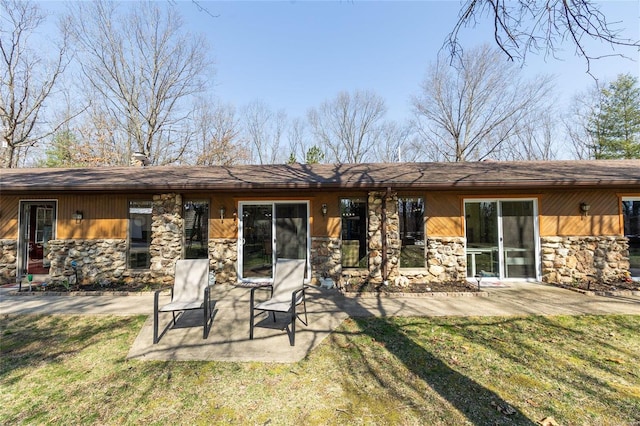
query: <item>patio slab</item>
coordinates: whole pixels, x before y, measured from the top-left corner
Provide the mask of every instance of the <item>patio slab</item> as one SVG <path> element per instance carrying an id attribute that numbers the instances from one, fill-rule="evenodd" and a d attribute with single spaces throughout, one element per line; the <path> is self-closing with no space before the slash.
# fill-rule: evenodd
<path id="1" fill-rule="evenodd" d="M 202 311 L 187 312 L 178 319 L 175 326 L 171 326 L 171 313 L 161 314 L 159 332 L 169 325 L 157 344 L 153 344 L 153 316 L 147 319 L 128 354 L 128 358 L 150 360 L 178 360 L 182 361 L 195 360 L 288 362 L 295 362 L 302 359 L 349 316 L 335 301 L 336 292 L 325 292 L 315 288 L 309 289 L 307 293 L 307 304 L 308 326 L 304 326 L 299 320 L 296 324 L 295 346 L 290 346 L 289 341 L 290 323 L 283 314 L 278 316 L 275 323 L 264 314 L 257 317 L 253 340 L 249 340 L 249 323 L 250 289 L 221 284 L 216 284 L 211 297 L 215 300 L 213 321 L 207 339 L 203 339 Z M 256 297 L 262 293 L 268 299 L 268 291 L 257 291 Z M 159 303 L 169 302 L 169 296 L 164 296 Z"/>

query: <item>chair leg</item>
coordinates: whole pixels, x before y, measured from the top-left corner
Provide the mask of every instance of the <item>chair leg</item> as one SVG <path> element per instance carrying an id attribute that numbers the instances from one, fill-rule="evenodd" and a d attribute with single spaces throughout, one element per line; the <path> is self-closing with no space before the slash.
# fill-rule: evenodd
<path id="1" fill-rule="evenodd" d="M 254 293 L 255 292 L 251 291 L 250 302 L 250 334 L 249 336 L 250 340 L 253 340 L 254 317 Z"/>
<path id="2" fill-rule="evenodd" d="M 291 322 L 291 337 L 290 344 L 291 346 L 295 346 L 295 333 L 296 329 L 295 325 L 297 316 L 295 306 L 293 308 Z"/>
<path id="3" fill-rule="evenodd" d="M 154 309 L 153 340 L 153 344 L 157 344 L 159 339 L 158 338 L 158 327 L 159 313 L 158 315 L 159 304 L 158 297 L 159 299 L 159 295 L 156 291 L 156 293 L 154 297 Z"/>
<path id="4" fill-rule="evenodd" d="M 203 327 L 203 339 L 206 339 L 208 334 L 207 330 L 208 326 L 208 316 L 209 304 L 207 299 L 205 298 L 204 302 L 203 311 L 203 322 L 204 320 Z"/>
<path id="5" fill-rule="evenodd" d="M 306 300 L 307 299 L 303 298 L 303 310 L 304 308 L 305 321 L 303 321 L 304 325 L 307 326 L 308 324 L 307 312 L 306 307 Z"/>

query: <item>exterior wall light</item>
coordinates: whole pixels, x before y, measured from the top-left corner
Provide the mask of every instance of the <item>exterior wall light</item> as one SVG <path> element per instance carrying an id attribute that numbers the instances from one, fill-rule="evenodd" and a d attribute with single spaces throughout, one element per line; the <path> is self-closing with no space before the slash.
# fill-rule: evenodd
<path id="1" fill-rule="evenodd" d="M 586 202 L 582 202 L 581 204 L 580 202 L 580 210 L 583 216 L 587 216 L 591 206 L 587 203 Z"/>
<path id="2" fill-rule="evenodd" d="M 223 221 L 225 216 L 226 210 L 227 209 L 223 206 L 221 206 L 219 210 L 220 214 L 220 218 L 223 223 Z"/>
<path id="3" fill-rule="evenodd" d="M 72 215 L 72 219 L 74 219 L 76 223 L 80 223 L 83 219 L 83 212 L 78 210 L 73 214 Z"/>
<path id="4" fill-rule="evenodd" d="M 321 207 L 321 210 L 323 217 L 326 217 L 328 212 L 328 207 L 326 203 L 323 203 Z"/>

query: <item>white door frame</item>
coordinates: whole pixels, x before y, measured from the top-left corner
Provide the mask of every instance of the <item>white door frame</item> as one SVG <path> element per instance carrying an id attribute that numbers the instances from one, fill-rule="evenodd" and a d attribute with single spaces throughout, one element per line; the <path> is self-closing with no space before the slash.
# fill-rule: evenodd
<path id="1" fill-rule="evenodd" d="M 465 229 L 465 242 L 467 238 L 466 231 L 466 204 L 473 202 L 479 203 L 484 202 L 496 203 L 497 207 L 498 252 L 499 275 L 498 279 L 507 279 L 505 275 L 504 252 L 503 218 L 502 213 L 502 202 L 521 201 L 529 201 L 533 203 L 533 217 L 534 235 L 535 277 L 519 278 L 508 278 L 510 280 L 525 281 L 534 279 L 541 282 L 542 273 L 541 268 L 541 258 L 540 254 L 541 248 L 540 242 L 539 225 L 538 197 L 517 197 L 515 198 L 463 198 L 463 219 L 464 217 L 463 229 Z M 467 251 L 466 242 L 465 244 L 465 252 Z M 471 267 L 467 264 L 467 268 Z"/>
<path id="2" fill-rule="evenodd" d="M 245 200 L 238 203 L 238 233 L 237 256 L 238 261 L 237 274 L 239 280 L 247 282 L 264 282 L 266 278 L 252 278 L 243 276 L 243 249 L 245 240 L 243 227 L 244 223 L 243 217 L 244 207 L 248 205 L 255 205 L 270 206 L 272 211 L 271 226 L 271 231 L 272 239 L 271 243 L 272 251 L 272 268 L 275 264 L 277 250 L 276 229 L 276 206 L 279 204 L 302 204 L 306 205 L 306 257 L 306 277 L 305 282 L 310 281 L 311 274 L 310 259 L 311 245 L 310 212 L 310 200 Z"/>

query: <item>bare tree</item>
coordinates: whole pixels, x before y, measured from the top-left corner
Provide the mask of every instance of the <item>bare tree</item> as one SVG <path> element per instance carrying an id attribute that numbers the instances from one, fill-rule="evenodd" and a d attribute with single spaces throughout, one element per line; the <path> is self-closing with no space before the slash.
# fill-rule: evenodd
<path id="1" fill-rule="evenodd" d="M 267 105 L 264 102 L 257 100 L 246 106 L 243 114 L 246 136 L 251 148 L 251 152 L 252 162 L 260 164 L 268 164 L 285 163 L 288 157 L 288 153 L 282 151 L 282 140 L 287 124 L 287 119 L 286 114 L 283 110 L 275 112 Z"/>
<path id="2" fill-rule="evenodd" d="M 55 56 L 50 61 L 40 56 L 37 52 L 48 51 L 40 46 L 32 46 L 30 36 L 44 23 L 45 17 L 37 6 L 29 1 L 4 0 L 0 1 L 0 42 L 1 68 L 0 101 L 1 139 L 2 167 L 9 168 L 18 166 L 29 148 L 54 134 L 65 122 L 45 123 L 44 110 L 68 64 L 66 31 L 61 31 L 62 39 L 57 47 L 52 50 Z"/>
<path id="3" fill-rule="evenodd" d="M 244 162 L 248 159 L 248 154 L 240 138 L 240 122 L 234 106 L 230 104 L 214 104 L 201 100 L 194 116 L 195 135 L 195 164 L 200 165 L 223 165 L 227 166 Z"/>
<path id="4" fill-rule="evenodd" d="M 557 130 L 560 125 L 559 121 L 554 118 L 553 114 L 546 113 L 546 111 L 540 111 L 543 112 L 539 117 L 533 117 L 529 120 L 520 123 L 520 128 L 511 143 L 504 145 L 502 152 L 502 159 L 520 161 L 543 160 L 552 160 L 556 159 L 558 155 L 557 136 L 559 133 Z"/>
<path id="5" fill-rule="evenodd" d="M 380 128 L 380 137 L 374 148 L 375 161 L 382 162 L 392 162 L 415 161 L 418 153 L 416 153 L 411 144 L 412 128 L 408 125 L 401 125 L 394 121 L 387 121 L 382 124 Z"/>
<path id="6" fill-rule="evenodd" d="M 588 40 L 594 40 L 614 47 L 640 47 L 640 41 L 622 37 L 622 31 L 616 27 L 617 22 L 609 22 L 598 4 L 597 0 L 545 0 L 541 1 L 519 0 L 512 1 L 496 0 L 466 0 L 461 9 L 458 20 L 445 43 L 453 57 L 460 56 L 463 52 L 459 39 L 459 34 L 463 27 L 473 26 L 487 15 L 493 22 L 493 35 L 496 43 L 510 60 L 519 59 L 524 60 L 527 54 L 542 51 L 547 55 L 554 55 L 567 40 L 573 44 L 578 55 L 584 58 L 589 72 L 591 60 L 601 57 L 587 50 L 586 44 Z M 623 56 L 613 53 L 605 56 Z"/>
<path id="7" fill-rule="evenodd" d="M 416 128 L 422 139 L 430 161 L 474 161 L 498 156 L 506 143 L 515 143 L 512 139 L 522 131 L 522 124 L 535 118 L 547 99 L 552 86 L 550 77 L 543 76 L 524 82 L 519 76 L 519 71 L 514 65 L 501 60 L 500 52 L 485 45 L 468 52 L 462 58 L 457 67 L 453 67 L 442 61 L 431 67 L 421 87 L 421 92 L 412 99 Z"/>
<path id="8" fill-rule="evenodd" d="M 292 120 L 291 120 L 287 130 L 287 137 L 290 159 L 290 160 L 298 162 L 305 162 L 307 152 L 311 148 L 308 144 L 307 133 L 307 122 L 298 117 Z"/>
<path id="9" fill-rule="evenodd" d="M 318 143 L 330 156 L 327 160 L 342 163 L 358 163 L 366 161 L 374 157 L 373 149 L 379 140 L 381 133 L 381 123 L 386 112 L 386 108 L 383 98 L 370 91 L 356 91 L 352 94 L 347 92 L 340 92 L 334 99 L 323 102 L 318 109 L 313 108 L 309 112 L 308 117 L 313 133 Z"/>
<path id="10" fill-rule="evenodd" d="M 207 89 L 211 63 L 208 57 L 208 46 L 203 37 L 182 32 L 182 20 L 173 8 L 161 9 L 159 4 L 152 2 L 129 3 L 127 13 L 120 13 L 117 2 L 95 1 L 91 3 L 75 2 L 71 10 L 73 39 L 77 48 L 83 74 L 89 87 L 85 91 L 97 94 L 95 102 L 100 104 L 100 110 L 107 113 L 110 120 L 116 121 L 119 131 L 114 136 L 126 146 L 125 152 L 140 152 L 146 155 L 153 164 L 166 164 L 176 162 L 183 156 L 191 139 L 189 119 L 194 109 L 195 96 Z"/>

